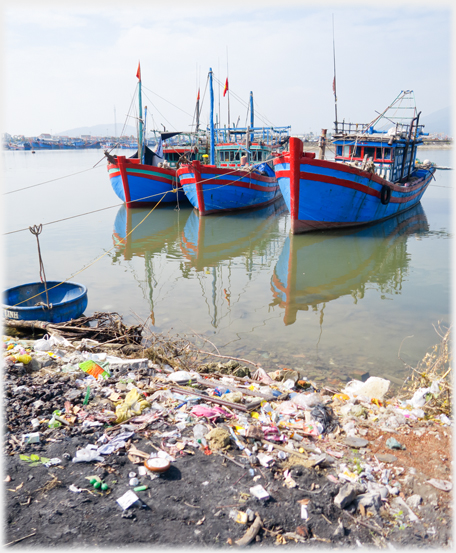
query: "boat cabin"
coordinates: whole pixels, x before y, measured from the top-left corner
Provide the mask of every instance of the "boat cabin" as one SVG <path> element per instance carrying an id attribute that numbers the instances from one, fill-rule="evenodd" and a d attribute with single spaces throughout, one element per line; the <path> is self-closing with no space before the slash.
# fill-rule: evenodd
<path id="1" fill-rule="evenodd" d="M 403 90 L 391 104 L 370 123 L 366 124 L 356 124 L 336 121 L 332 142 L 335 147 L 335 161 L 345 163 L 372 172 L 393 183 L 402 184 L 407 183 L 415 168 L 417 148 L 423 141 L 423 125 L 419 125 L 420 112 L 416 110 L 414 95 L 412 90 Z M 377 129 L 376 125 L 382 125 L 382 129 Z"/>
<path id="2" fill-rule="evenodd" d="M 184 155 L 187 160 L 192 161 L 200 158 L 199 151 L 197 147 L 163 147 L 163 153 L 165 160 L 169 163 L 170 167 L 174 169 L 178 167 L 178 162 L 182 159 Z"/>
<path id="3" fill-rule="evenodd" d="M 332 141 L 335 147 L 335 161 L 349 164 L 365 170 L 370 170 L 386 180 L 396 183 L 406 180 L 415 167 L 417 147 L 422 141 L 419 135 L 424 133 L 417 133 L 415 137 L 410 135 L 410 129 L 401 129 L 393 128 L 385 132 L 375 131 L 370 127 L 367 132 L 335 134 Z"/>
<path id="4" fill-rule="evenodd" d="M 250 144 L 248 148 L 244 145 L 240 144 L 229 144 L 219 144 L 215 147 L 216 163 L 217 167 L 238 167 L 244 165 L 248 165 L 261 163 L 271 161 L 272 156 L 270 147 L 256 143 Z"/>
<path id="5" fill-rule="evenodd" d="M 216 129 L 215 134 L 215 163 L 217 167 L 231 167 L 235 168 L 250 165 L 266 163 L 272 164 L 272 156 L 286 145 L 289 135 L 290 127 L 273 127 L 269 128 L 259 127 L 246 128 L 220 129 Z"/>

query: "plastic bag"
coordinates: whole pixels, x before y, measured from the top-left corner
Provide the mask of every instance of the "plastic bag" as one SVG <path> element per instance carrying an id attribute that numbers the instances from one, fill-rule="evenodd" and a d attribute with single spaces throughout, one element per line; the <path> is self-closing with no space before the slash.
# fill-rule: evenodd
<path id="1" fill-rule="evenodd" d="M 319 394 L 315 393 L 303 394 L 305 393 L 299 393 L 292 397 L 291 400 L 292 403 L 300 408 L 310 410 L 317 405 L 322 404 L 322 398 Z"/>
<path id="2" fill-rule="evenodd" d="M 50 351 L 51 349 L 51 345 L 49 339 L 50 338 L 49 334 L 46 334 L 43 338 L 36 341 L 33 346 L 35 351 Z"/>
<path id="3" fill-rule="evenodd" d="M 96 446 L 94 450 L 92 446 L 88 445 L 86 448 L 76 451 L 76 455 L 72 460 L 72 462 L 90 462 L 95 460 L 98 461 L 103 461 L 103 457 L 100 456 L 98 452 Z"/>
<path id="4" fill-rule="evenodd" d="M 126 395 L 124 402 L 116 407 L 116 413 L 117 417 L 116 422 L 117 424 L 125 421 L 136 415 L 140 415 L 146 407 L 150 407 L 150 403 L 146 400 L 141 395 L 135 387 Z"/>

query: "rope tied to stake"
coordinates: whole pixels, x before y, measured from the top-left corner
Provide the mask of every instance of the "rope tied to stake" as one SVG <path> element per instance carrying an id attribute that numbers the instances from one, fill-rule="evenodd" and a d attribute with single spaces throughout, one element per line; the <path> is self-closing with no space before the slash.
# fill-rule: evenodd
<path id="1" fill-rule="evenodd" d="M 39 235 L 42 231 L 42 224 L 38 225 L 30 226 L 29 229 L 32 234 L 36 236 L 37 242 L 39 262 L 40 272 L 40 280 L 44 285 L 46 296 L 46 305 L 43 301 L 38 304 L 49 309 L 51 306 L 49 301 L 46 278 L 45 274 L 44 265 L 42 260 L 39 239 Z"/>

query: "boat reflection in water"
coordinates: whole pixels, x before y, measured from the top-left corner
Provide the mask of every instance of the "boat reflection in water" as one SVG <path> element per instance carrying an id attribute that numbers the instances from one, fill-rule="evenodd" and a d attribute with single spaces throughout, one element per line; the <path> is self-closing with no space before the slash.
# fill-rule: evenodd
<path id="1" fill-rule="evenodd" d="M 376 284 L 381 293 L 396 293 L 401 290 L 404 274 L 408 267 L 409 255 L 406 248 L 408 236 L 422 234 L 430 229 L 421 203 L 413 208 L 395 217 L 378 224 L 356 230 L 335 232 L 331 231 L 315 234 L 288 236 L 274 270 L 271 283 L 274 300 L 271 305 L 278 305 L 285 309 L 284 320 L 285 326 L 295 323 L 298 310 L 317 310 L 326 303 L 346 295 L 353 295 L 355 302 L 363 297 L 366 283 Z"/>
<path id="2" fill-rule="evenodd" d="M 189 207 L 178 210 L 173 206 L 166 206 L 154 208 L 127 208 L 124 203 L 118 210 L 114 224 L 113 240 L 117 252 L 114 260 L 118 259 L 122 253 L 126 261 L 136 255 L 148 259 L 154 252 L 159 252 L 167 245 L 170 249 L 178 239 L 180 231 L 185 224 L 191 212 L 191 208 Z"/>
<path id="3" fill-rule="evenodd" d="M 124 203 L 119 209 L 114 223 L 113 240 L 116 252 L 113 258 L 114 263 L 122 257 L 128 262 L 134 257 L 144 257 L 146 290 L 141 285 L 145 297 L 150 305 L 150 320 L 155 327 L 154 289 L 158 283 L 155 274 L 154 261 L 160 262 L 160 256 L 156 255 L 166 250 L 166 256 L 180 257 L 181 253 L 178 246 L 178 240 L 181 229 L 185 224 L 191 212 L 190 206 L 178 210 L 174 206 L 166 205 L 155 208 L 127 208 Z M 156 261 L 153 256 L 157 256 Z"/>
<path id="4" fill-rule="evenodd" d="M 259 252 L 262 242 L 267 243 L 272 239 L 270 234 L 272 225 L 278 224 L 279 216 L 287 211 L 284 200 L 280 198 L 271 205 L 257 210 L 240 213 L 227 213 L 205 217 L 200 217 L 196 211 L 192 212 L 181 235 L 181 249 L 186 259 L 190 262 L 190 266 L 198 271 L 202 270 L 207 267 L 214 267 L 223 261 L 244 255 L 248 258 L 252 255 L 255 249 Z"/>
<path id="5" fill-rule="evenodd" d="M 196 211 L 192 212 L 181 235 L 181 248 L 183 256 L 187 261 L 183 270 L 184 276 L 188 276 L 193 268 L 196 272 L 196 277 L 200 282 L 203 295 L 212 327 L 218 328 L 222 319 L 228 315 L 235 304 L 240 301 L 240 295 L 236 295 L 236 301 L 231 299 L 231 279 L 235 272 L 240 272 L 250 280 L 253 274 L 260 266 L 268 266 L 277 255 L 276 250 L 282 235 L 279 223 L 282 215 L 286 216 L 286 205 L 281 197 L 271 205 L 257 210 L 240 213 L 229 213 L 200 217 Z M 205 288 L 204 279 L 200 279 L 202 271 L 211 276 L 210 290 Z"/>

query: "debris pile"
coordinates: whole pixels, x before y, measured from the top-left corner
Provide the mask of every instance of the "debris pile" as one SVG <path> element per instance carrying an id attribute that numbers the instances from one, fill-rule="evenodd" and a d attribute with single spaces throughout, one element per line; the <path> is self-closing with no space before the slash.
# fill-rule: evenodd
<path id="1" fill-rule="evenodd" d="M 252 369 L 236 361 L 198 364 L 186 369 L 171 347 L 142 349 L 142 357 L 128 358 L 89 337 L 71 341 L 54 332 L 38 340 L 20 340 L 4 335 L 4 390 L 8 542 L 15 543 L 26 539 L 27 544 L 75 543 L 89 545 L 123 544 L 130 534 L 124 526 L 134 521 L 145 526 L 137 542 L 172 545 L 225 543 L 238 546 L 253 543 L 275 544 L 324 542 L 336 546 L 361 544 L 383 546 L 387 543 L 415 543 L 448 543 L 451 535 L 451 513 L 442 510 L 446 532 L 435 533 L 436 507 L 450 509 L 445 499 L 452 490 L 449 449 L 439 471 L 424 475 L 407 465 L 413 433 L 417 439 L 451 440 L 452 419 L 442 412 L 426 414 L 423 408 L 431 393 L 437 397 L 441 390 L 438 380 L 406 399 L 388 399 L 390 381 L 376 377 L 349 382 L 342 391 L 319 387 L 296 371 L 283 370 L 267 373 L 261 368 Z M 110 528 L 109 535 L 92 532 L 103 527 Z M 433 502 L 428 512 L 425 499 L 430 496 Z M 87 526 L 91 514 L 98 520 Z"/>

